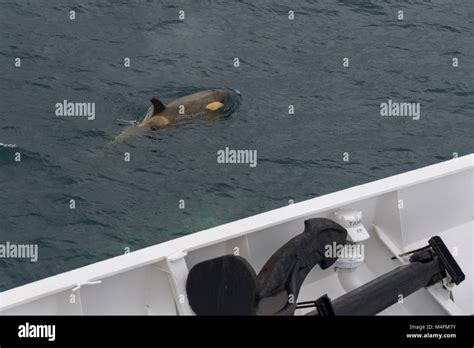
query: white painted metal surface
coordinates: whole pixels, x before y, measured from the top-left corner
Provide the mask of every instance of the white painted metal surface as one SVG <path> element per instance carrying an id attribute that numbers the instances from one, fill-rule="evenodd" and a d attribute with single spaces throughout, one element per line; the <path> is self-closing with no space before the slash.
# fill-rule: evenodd
<path id="1" fill-rule="evenodd" d="M 189 235 L 44 279 L 0 293 L 0 314 L 8 315 L 29 314 L 68 314 L 72 315 L 93 314 L 149 314 L 193 314 L 186 300 L 185 283 L 188 270 L 195 264 L 206 259 L 237 252 L 248 260 L 257 272 L 271 255 L 288 240 L 303 231 L 303 220 L 312 217 L 332 217 L 337 209 L 353 209 L 362 211 L 363 223 L 371 237 L 365 241 L 365 263 L 356 269 L 351 282 L 365 283 L 407 261 L 402 258 L 391 259 L 394 255 L 423 245 L 433 235 L 441 236 L 452 252 L 466 275 L 466 280 L 453 290 L 454 303 L 449 296 L 449 291 L 437 285 L 420 290 L 380 314 L 474 314 L 474 258 L 474 154 L 466 156 L 319 197 Z M 313 300 L 324 294 L 334 299 L 346 293 L 334 269 L 322 270 L 316 266 L 307 277 L 298 300 Z"/>

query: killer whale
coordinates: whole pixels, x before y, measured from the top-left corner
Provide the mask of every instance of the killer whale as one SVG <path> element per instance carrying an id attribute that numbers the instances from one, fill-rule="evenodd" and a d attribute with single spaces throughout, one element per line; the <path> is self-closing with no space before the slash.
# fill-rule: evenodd
<path id="1" fill-rule="evenodd" d="M 143 130 L 155 130 L 189 121 L 193 119 L 218 117 L 224 113 L 226 104 L 232 97 L 236 95 L 240 97 L 240 92 L 236 90 L 224 89 L 210 89 L 184 96 L 165 104 L 160 99 L 156 97 L 151 98 L 152 105 L 142 121 L 136 125 L 127 128 L 109 144 L 113 145 L 120 143 L 129 138 L 143 133 Z"/>
<path id="2" fill-rule="evenodd" d="M 224 106 L 227 99 L 231 96 L 233 92 L 229 90 L 219 89 L 213 89 L 199 92 L 179 98 L 165 105 L 157 98 L 151 98 L 153 109 L 138 126 L 142 128 L 158 128 L 195 118 L 209 115 L 215 113 L 220 113 Z"/>

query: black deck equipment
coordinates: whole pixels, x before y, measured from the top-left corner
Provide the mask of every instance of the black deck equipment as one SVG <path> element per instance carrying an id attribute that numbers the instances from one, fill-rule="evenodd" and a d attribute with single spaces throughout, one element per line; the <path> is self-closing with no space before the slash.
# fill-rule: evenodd
<path id="1" fill-rule="evenodd" d="M 326 294 L 314 302 L 316 310 L 307 315 L 374 315 L 382 311 L 398 301 L 400 295 L 405 297 L 424 287 L 432 285 L 443 280 L 448 273 L 452 282 L 457 285 L 465 279 L 465 275 L 439 236 L 434 236 L 428 241 L 429 245 L 413 252 L 410 258 L 410 264 L 401 266 L 355 289 L 331 302 Z M 308 305 L 308 301 L 303 304 Z"/>
<path id="2" fill-rule="evenodd" d="M 187 296 L 191 307 L 197 315 L 293 315 L 297 308 L 317 307 L 310 315 L 374 315 L 397 302 L 400 294 L 405 297 L 422 288 L 443 280 L 448 273 L 454 283 L 458 284 L 464 280 L 464 275 L 454 259 L 440 238 L 436 236 L 429 240 L 429 245 L 413 252 L 410 258 L 410 264 L 401 266 L 346 294 L 333 301 L 326 295 L 314 301 L 309 301 L 297 304 L 296 300 L 304 280 L 313 267 L 317 264 L 323 269 L 330 267 L 338 258 L 325 256 L 325 245 L 342 245 L 346 242 L 347 232 L 343 227 L 331 220 L 323 218 L 306 219 L 304 232 L 293 238 L 275 252 L 265 264 L 257 275 L 248 261 L 239 256 L 227 255 L 204 261 L 191 268 L 186 285 Z"/>

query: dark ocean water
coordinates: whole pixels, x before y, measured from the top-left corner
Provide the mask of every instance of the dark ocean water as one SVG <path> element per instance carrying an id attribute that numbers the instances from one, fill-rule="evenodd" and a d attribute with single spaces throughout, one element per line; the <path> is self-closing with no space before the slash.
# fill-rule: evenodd
<path id="1" fill-rule="evenodd" d="M 0 147 L 0 243 L 39 244 L 39 262 L 0 258 L 0 291 L 123 253 L 126 246 L 134 250 L 285 205 L 292 199 L 296 202 L 449 159 L 454 152 L 463 155 L 473 152 L 474 66 L 474 2 L 467 0 L 441 1 L 13 1 L 0 0 L 0 143 L 16 144 L 17 148 Z M 93 154 L 124 129 L 123 120 L 138 120 L 147 110 L 151 95 L 168 101 L 195 91 L 222 86 L 242 91 L 241 107 L 222 122 L 210 123 L 200 120 L 127 141 L 117 150 L 131 152 L 131 161 L 125 163 L 120 151 L 98 158 Z M 390 100 L 421 103 L 421 119 L 380 117 L 380 103 Z M 55 117 L 55 104 L 63 101 L 96 102 L 96 119 Z M 258 150 L 258 166 L 217 164 L 216 151 L 226 148 Z M 14 67 L 14 58 L 22 57 L 22 68 Z M 342 58 L 350 57 L 350 68 L 342 67 Z M 131 68 L 124 68 L 123 58 L 131 57 Z M 397 10 L 404 10 L 404 21 L 397 20 Z M 452 68 L 452 57 L 459 58 L 459 68 Z M 76 199 L 76 210 L 69 209 L 69 199 Z M 185 10 L 185 21 L 177 19 L 180 9 Z M 76 20 L 69 20 L 69 10 L 76 10 Z M 180 200 L 185 199 L 186 210 L 177 209 Z M 13 161 L 17 151 L 22 153 L 22 162 Z M 240 68 L 233 67 L 233 58 L 240 58 Z M 295 10 L 295 20 L 288 20 L 289 10 Z M 290 103 L 295 109 L 295 115 L 287 115 Z M 349 152 L 349 162 L 343 162 L 343 152 Z"/>

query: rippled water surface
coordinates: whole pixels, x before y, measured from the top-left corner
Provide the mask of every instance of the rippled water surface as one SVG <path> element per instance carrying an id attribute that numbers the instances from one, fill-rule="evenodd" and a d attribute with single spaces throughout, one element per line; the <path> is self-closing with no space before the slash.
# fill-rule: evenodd
<path id="1" fill-rule="evenodd" d="M 286 205 L 289 199 L 300 201 L 448 159 L 456 152 L 461 155 L 473 152 L 474 66 L 474 2 L 470 1 L 199 1 L 0 1 L 0 143 L 17 144 L 17 148 L 0 147 L 0 242 L 39 244 L 39 262 L 0 259 L 0 291 L 123 253 L 127 246 L 134 250 L 254 214 Z M 124 120 L 137 120 L 148 110 L 150 96 L 158 96 L 165 102 L 196 91 L 216 87 L 233 88 L 242 92 L 241 108 L 219 123 L 201 120 L 126 141 L 113 153 L 98 157 L 95 153 L 124 129 Z M 55 117 L 55 104 L 64 100 L 96 102 L 96 120 Z M 421 119 L 380 117 L 380 103 L 389 100 L 421 103 Z M 216 151 L 226 148 L 258 150 L 258 166 L 217 164 Z M 124 162 L 121 152 L 131 152 L 131 162 Z M 131 68 L 124 68 L 123 57 L 131 57 Z M 350 58 L 350 68 L 342 68 L 342 58 Z M 459 58 L 459 68 L 452 68 L 452 57 Z M 69 199 L 76 199 L 76 210 L 69 209 Z M 15 56 L 22 59 L 21 69 L 14 66 Z M 22 162 L 14 162 L 14 153 L 22 153 Z M 177 209 L 180 199 L 185 200 L 186 210 Z M 185 21 L 177 19 L 180 9 L 185 10 Z M 76 20 L 69 20 L 69 10 L 76 10 Z M 349 152 L 350 162 L 342 162 L 343 152 Z M 404 21 L 397 20 L 398 10 L 404 10 Z M 240 68 L 232 67 L 235 57 L 240 58 Z M 295 10 L 295 20 L 288 20 L 289 10 Z M 294 105 L 295 115 L 288 115 L 288 105 Z"/>

